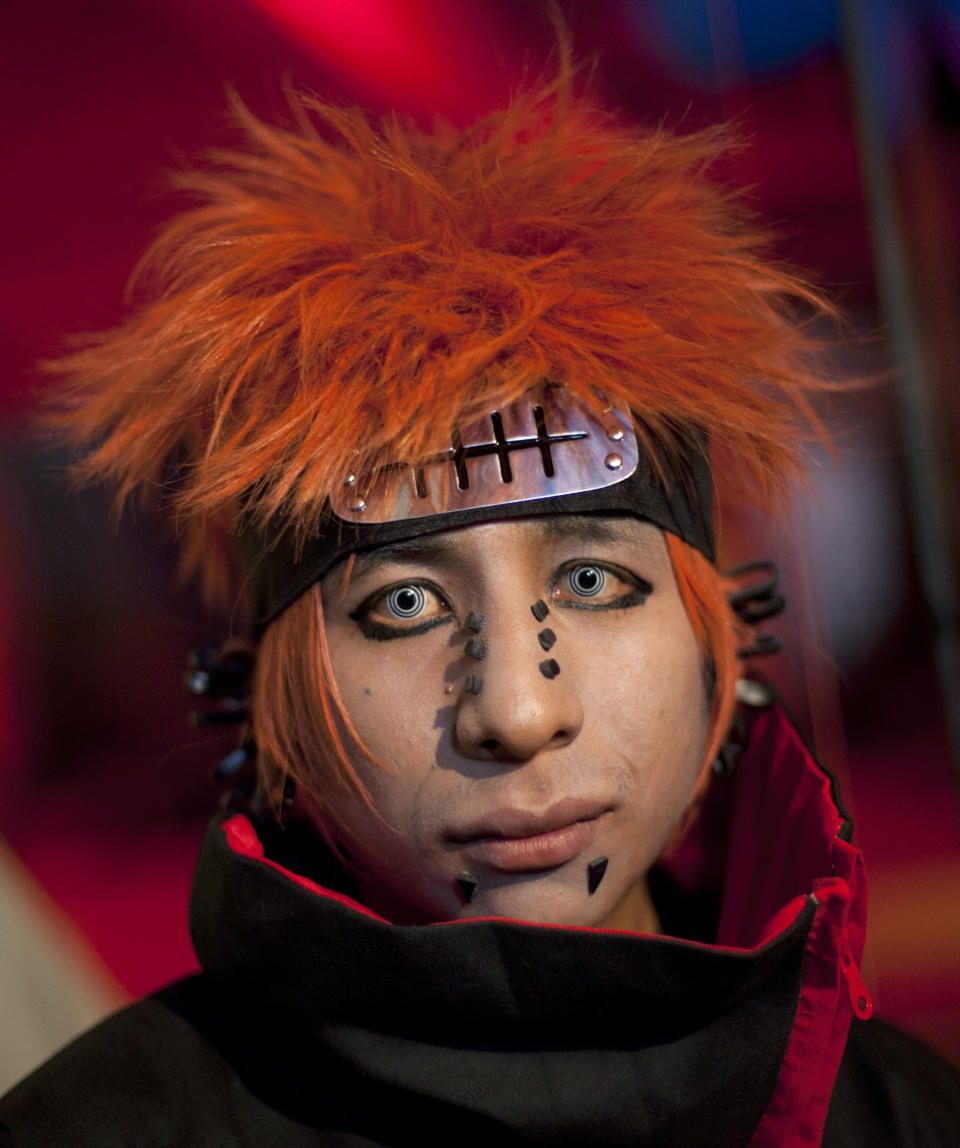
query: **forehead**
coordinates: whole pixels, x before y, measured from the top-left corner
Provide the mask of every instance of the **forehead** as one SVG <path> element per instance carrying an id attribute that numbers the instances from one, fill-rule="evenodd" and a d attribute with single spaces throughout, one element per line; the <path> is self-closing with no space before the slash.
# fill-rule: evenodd
<path id="1" fill-rule="evenodd" d="M 425 535 L 357 553 L 353 568 L 355 575 L 361 575 L 391 562 L 450 563 L 487 550 L 491 543 L 507 542 L 515 548 L 535 554 L 550 546 L 558 544 L 607 545 L 631 545 L 650 557 L 666 556 L 661 529 L 651 523 L 629 515 L 571 514 L 552 514 L 524 519 L 479 524 Z"/>

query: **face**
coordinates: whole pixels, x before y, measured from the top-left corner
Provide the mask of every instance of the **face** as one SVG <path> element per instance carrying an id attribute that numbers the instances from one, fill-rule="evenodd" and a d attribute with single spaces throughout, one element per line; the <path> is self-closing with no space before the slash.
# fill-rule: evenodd
<path id="1" fill-rule="evenodd" d="M 375 813 L 358 800 L 338 799 L 335 809 L 345 849 L 357 867 L 361 900 L 398 924 L 476 916 L 498 916 L 544 923 L 652 928 L 645 877 L 693 795 L 705 750 L 708 709 L 700 653 L 677 588 L 663 535 L 657 527 L 629 518 L 561 515 L 472 526 L 357 555 L 349 580 L 338 567 L 322 583 L 325 623 L 334 675 L 348 714 L 374 763 L 357 751 L 353 763 L 372 796 Z M 587 866 L 603 856 L 609 860 L 601 883 L 591 893 Z M 477 883 L 468 902 L 457 880 L 463 874 Z"/>

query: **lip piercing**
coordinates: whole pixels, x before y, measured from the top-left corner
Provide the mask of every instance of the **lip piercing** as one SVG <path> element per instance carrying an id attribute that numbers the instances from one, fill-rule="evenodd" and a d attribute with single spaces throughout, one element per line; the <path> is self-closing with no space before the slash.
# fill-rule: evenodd
<path id="1" fill-rule="evenodd" d="M 559 665 L 555 659 L 548 659 L 539 663 L 539 668 L 544 677 L 548 679 L 552 679 L 558 675 L 560 671 Z"/>
<path id="2" fill-rule="evenodd" d="M 460 889 L 466 904 L 470 903 L 476 891 L 478 884 L 477 880 L 468 872 L 462 871 L 457 877 L 456 882 Z"/>
<path id="3" fill-rule="evenodd" d="M 549 609 L 546 603 L 541 598 L 531 606 L 531 611 L 533 615 L 538 622 L 542 622 L 549 613 Z"/>
<path id="4" fill-rule="evenodd" d="M 593 895 L 603 879 L 608 865 L 608 858 L 605 856 L 600 856 L 588 864 L 587 871 L 588 893 Z"/>
<path id="5" fill-rule="evenodd" d="M 475 633 L 479 633 L 483 628 L 485 621 L 484 615 L 471 610 L 466 617 L 465 622 L 465 627 Z"/>
<path id="6" fill-rule="evenodd" d="M 486 650 L 486 646 L 483 640 L 472 636 L 467 642 L 464 650 L 465 654 L 475 660 L 480 661 L 485 657 Z"/>
<path id="7" fill-rule="evenodd" d="M 466 680 L 465 687 L 466 692 L 475 695 L 479 694 L 481 690 L 483 681 L 482 677 L 474 674 L 469 674 Z"/>
<path id="8" fill-rule="evenodd" d="M 556 635 L 551 629 L 547 628 L 538 634 L 538 640 L 541 646 L 544 651 L 549 651 L 556 641 Z"/>

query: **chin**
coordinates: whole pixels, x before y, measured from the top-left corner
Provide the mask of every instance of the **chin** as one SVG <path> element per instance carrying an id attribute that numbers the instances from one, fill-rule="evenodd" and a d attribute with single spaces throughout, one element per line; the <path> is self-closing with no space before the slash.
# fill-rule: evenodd
<path id="1" fill-rule="evenodd" d="M 478 874 L 478 889 L 471 903 L 463 906 L 457 915 L 461 918 L 498 917 L 544 925 L 597 927 L 616 903 L 615 891 L 605 891 L 590 895 L 584 881 L 582 889 L 571 888 L 570 883 L 553 879 L 557 874 L 534 873 L 509 875 L 491 873 L 485 876 Z"/>

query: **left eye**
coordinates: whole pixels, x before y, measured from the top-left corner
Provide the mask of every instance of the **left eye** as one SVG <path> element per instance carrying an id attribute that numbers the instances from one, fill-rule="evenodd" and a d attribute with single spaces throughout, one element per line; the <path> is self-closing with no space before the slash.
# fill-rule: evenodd
<path id="1" fill-rule="evenodd" d="M 589 565 L 579 565 L 571 569 L 567 575 L 567 582 L 572 592 L 580 597 L 591 598 L 598 596 L 604 591 L 607 580 L 605 571 L 600 567 Z"/>
<path id="2" fill-rule="evenodd" d="M 422 587 L 414 584 L 395 587 L 386 594 L 383 600 L 385 608 L 390 615 L 400 620 L 407 620 L 419 616 L 423 611 L 426 605 L 426 595 Z"/>

